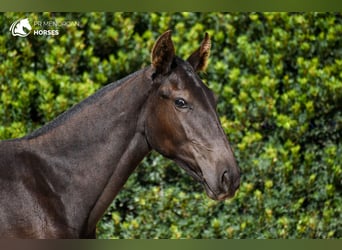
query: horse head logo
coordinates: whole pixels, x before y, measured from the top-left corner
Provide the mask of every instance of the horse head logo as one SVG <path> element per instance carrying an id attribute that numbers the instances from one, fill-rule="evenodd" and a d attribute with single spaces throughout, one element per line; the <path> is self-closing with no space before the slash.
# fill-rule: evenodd
<path id="1" fill-rule="evenodd" d="M 16 21 L 10 26 L 10 30 L 13 36 L 25 37 L 29 35 L 32 29 L 32 28 L 28 20 L 28 18 L 24 18 L 26 19 L 21 19 Z"/>

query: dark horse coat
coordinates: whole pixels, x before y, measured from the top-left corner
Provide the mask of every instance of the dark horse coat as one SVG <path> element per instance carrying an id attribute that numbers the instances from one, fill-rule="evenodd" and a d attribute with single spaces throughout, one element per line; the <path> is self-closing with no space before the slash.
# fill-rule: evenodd
<path id="1" fill-rule="evenodd" d="M 152 50 L 152 62 L 150 66 L 128 76 L 118 82 L 110 84 L 64 113 L 42 128 L 23 138 L 4 141 L 0 141 L 0 238 L 84 238 L 95 237 L 96 224 L 135 168 L 144 157 L 153 149 L 176 162 L 198 181 L 202 183 L 209 197 L 218 200 L 232 197 L 239 185 L 240 173 L 231 149 L 219 121 L 214 95 L 203 83 L 196 72 L 205 69 L 210 50 L 210 40 L 207 33 L 200 47 L 185 61 L 175 56 L 171 35 L 169 30 L 158 39 Z"/>

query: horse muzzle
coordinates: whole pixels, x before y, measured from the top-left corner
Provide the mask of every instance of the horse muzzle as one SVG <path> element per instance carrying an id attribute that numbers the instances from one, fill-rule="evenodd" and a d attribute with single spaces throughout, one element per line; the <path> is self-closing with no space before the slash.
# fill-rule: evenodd
<path id="1" fill-rule="evenodd" d="M 231 171 L 226 170 L 220 175 L 219 179 L 212 181 L 208 178 L 206 179 L 204 175 L 203 181 L 202 183 L 204 187 L 209 198 L 220 201 L 230 198 L 234 197 L 236 192 L 238 189 L 240 185 L 240 171 L 236 171 L 235 173 Z"/>

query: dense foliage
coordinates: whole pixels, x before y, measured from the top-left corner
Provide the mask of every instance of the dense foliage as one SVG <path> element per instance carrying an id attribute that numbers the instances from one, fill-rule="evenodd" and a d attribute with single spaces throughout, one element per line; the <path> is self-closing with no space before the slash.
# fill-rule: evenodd
<path id="1" fill-rule="evenodd" d="M 156 38 L 167 29 L 173 29 L 173 38 L 178 55 L 185 58 L 197 48 L 206 31 L 210 33 L 213 43 L 211 59 L 206 73 L 202 73 L 201 77 L 218 96 L 218 111 L 224 128 L 230 140 L 242 171 L 241 188 L 234 199 L 218 203 L 207 198 L 202 188 L 173 163 L 154 152 L 142 162 L 113 203 L 98 226 L 98 237 L 105 238 L 342 238 L 342 199 L 341 194 L 342 156 L 342 15 L 333 13 L 79 13 L 5 13 L 0 15 L 0 139 L 20 137 L 38 128 L 106 84 L 119 79 L 149 64 L 151 49 Z M 13 21 L 28 17 L 32 25 L 34 21 L 77 21 L 59 27 L 59 36 L 37 36 L 30 34 L 27 38 L 12 37 L 8 29 Z M 47 30 L 57 27 L 42 27 Z"/>

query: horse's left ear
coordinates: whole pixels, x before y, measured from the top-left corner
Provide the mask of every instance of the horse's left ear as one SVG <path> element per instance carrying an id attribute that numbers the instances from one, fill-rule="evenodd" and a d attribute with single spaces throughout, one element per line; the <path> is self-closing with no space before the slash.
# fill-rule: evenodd
<path id="1" fill-rule="evenodd" d="M 210 56 L 211 41 L 208 33 L 205 33 L 205 36 L 201 44 L 200 48 L 195 51 L 187 60 L 192 66 L 196 72 L 205 70 L 208 62 L 209 54 Z"/>

